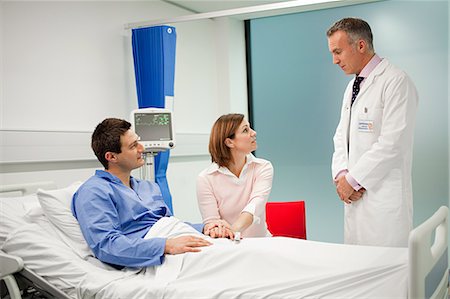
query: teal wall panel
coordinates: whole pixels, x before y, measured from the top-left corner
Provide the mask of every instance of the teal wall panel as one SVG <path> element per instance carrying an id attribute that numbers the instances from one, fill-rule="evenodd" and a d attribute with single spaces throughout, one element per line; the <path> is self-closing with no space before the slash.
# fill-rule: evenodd
<path id="1" fill-rule="evenodd" d="M 414 203 L 415 207 L 414 224 L 418 224 L 428 217 L 441 205 L 448 205 L 449 160 L 448 107 L 448 41 L 449 37 L 448 14 L 449 1 L 398 1 L 392 0 L 272 17 L 250 20 L 251 68 L 253 100 L 251 105 L 254 127 L 258 134 L 258 149 L 255 155 L 271 160 L 275 169 L 274 183 L 270 201 L 285 201 L 302 199 L 306 201 L 308 239 L 331 242 L 343 242 L 343 207 L 337 196 L 332 182 L 330 166 L 333 149 L 332 138 L 338 121 L 343 92 L 347 83 L 351 79 L 332 63 L 325 32 L 333 22 L 343 17 L 354 16 L 365 19 L 372 27 L 376 52 L 407 72 L 416 84 L 420 98 L 416 129 L 413 168 Z"/>

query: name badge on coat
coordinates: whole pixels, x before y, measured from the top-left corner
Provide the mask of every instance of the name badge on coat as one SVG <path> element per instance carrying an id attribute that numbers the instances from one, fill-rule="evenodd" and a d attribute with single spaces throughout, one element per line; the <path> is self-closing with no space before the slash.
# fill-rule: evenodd
<path id="1" fill-rule="evenodd" d="M 358 130 L 359 132 L 363 132 L 372 133 L 373 131 L 373 120 L 359 120 L 358 125 Z"/>

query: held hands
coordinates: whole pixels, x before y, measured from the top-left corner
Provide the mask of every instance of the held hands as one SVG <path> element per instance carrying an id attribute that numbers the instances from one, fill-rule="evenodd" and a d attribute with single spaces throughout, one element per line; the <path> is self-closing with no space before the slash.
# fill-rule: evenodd
<path id="1" fill-rule="evenodd" d="M 205 225 L 204 230 L 204 234 L 208 235 L 213 238 L 228 238 L 231 240 L 235 240 L 237 232 L 242 232 L 250 226 L 253 222 L 253 214 L 243 210 L 240 214 L 237 220 L 231 226 L 227 221 L 223 220 L 216 220 L 209 223 Z M 241 239 L 240 234 L 238 239 Z"/>
<path id="2" fill-rule="evenodd" d="M 350 204 L 354 201 L 356 201 L 360 199 L 366 190 L 362 188 L 357 191 L 354 190 L 352 186 L 348 183 L 345 177 L 346 176 L 340 176 L 339 178 L 335 180 L 336 186 L 336 190 L 338 195 L 341 200 L 348 204 Z"/>
<path id="3" fill-rule="evenodd" d="M 228 238 L 233 240 L 234 238 L 234 233 L 231 228 L 230 224 L 224 220 L 215 220 L 206 224 L 205 223 L 203 234 L 208 235 L 213 238 Z"/>
<path id="4" fill-rule="evenodd" d="M 181 236 L 179 237 L 166 239 L 166 243 L 164 253 L 169 254 L 179 254 L 189 252 L 199 252 L 200 250 L 198 247 L 210 246 L 212 243 L 200 237 L 194 236 Z"/>

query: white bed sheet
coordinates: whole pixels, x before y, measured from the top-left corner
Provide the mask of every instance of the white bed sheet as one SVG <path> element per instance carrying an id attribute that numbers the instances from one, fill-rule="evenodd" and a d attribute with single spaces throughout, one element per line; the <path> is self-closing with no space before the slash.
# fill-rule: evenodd
<path id="1" fill-rule="evenodd" d="M 45 278 L 51 283 L 75 298 L 168 298 L 407 298 L 407 249 L 341 245 L 286 238 L 247 238 L 236 244 L 228 240 L 213 240 L 214 244 L 198 253 L 189 253 L 181 255 L 169 255 L 161 266 L 142 269 L 113 270 L 94 259 L 84 260 L 71 248 L 48 226 L 44 214 L 34 218 L 32 223 L 21 226 L 9 234 L 3 246 L 4 251 L 21 257 L 29 268 Z M 180 225 L 169 224 L 156 226 L 150 231 L 155 234 L 175 235 L 180 234 Z"/>
<path id="2" fill-rule="evenodd" d="M 274 238 L 269 240 L 257 239 L 245 239 L 240 245 L 216 242 L 214 247 L 197 254 L 184 254 L 181 270 L 177 278 L 167 284 L 159 283 L 152 272 L 148 275 L 142 274 L 116 281 L 100 292 L 100 298 L 142 298 L 146 297 L 159 298 L 407 298 L 407 271 L 405 254 L 403 250 L 351 248 L 308 241 L 303 241 L 285 238 Z"/>

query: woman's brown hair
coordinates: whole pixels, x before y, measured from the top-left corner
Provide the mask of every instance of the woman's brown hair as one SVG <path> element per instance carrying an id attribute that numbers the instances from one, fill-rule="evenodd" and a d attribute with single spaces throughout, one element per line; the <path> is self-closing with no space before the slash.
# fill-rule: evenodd
<path id="1" fill-rule="evenodd" d="M 216 163 L 221 167 L 228 167 L 232 159 L 230 148 L 224 143 L 227 138 L 233 139 L 237 130 L 244 119 L 244 114 L 238 114 L 234 113 L 230 114 L 223 115 L 217 119 L 212 128 L 210 136 L 209 145 L 209 151 L 211 155 L 212 162 Z"/>

